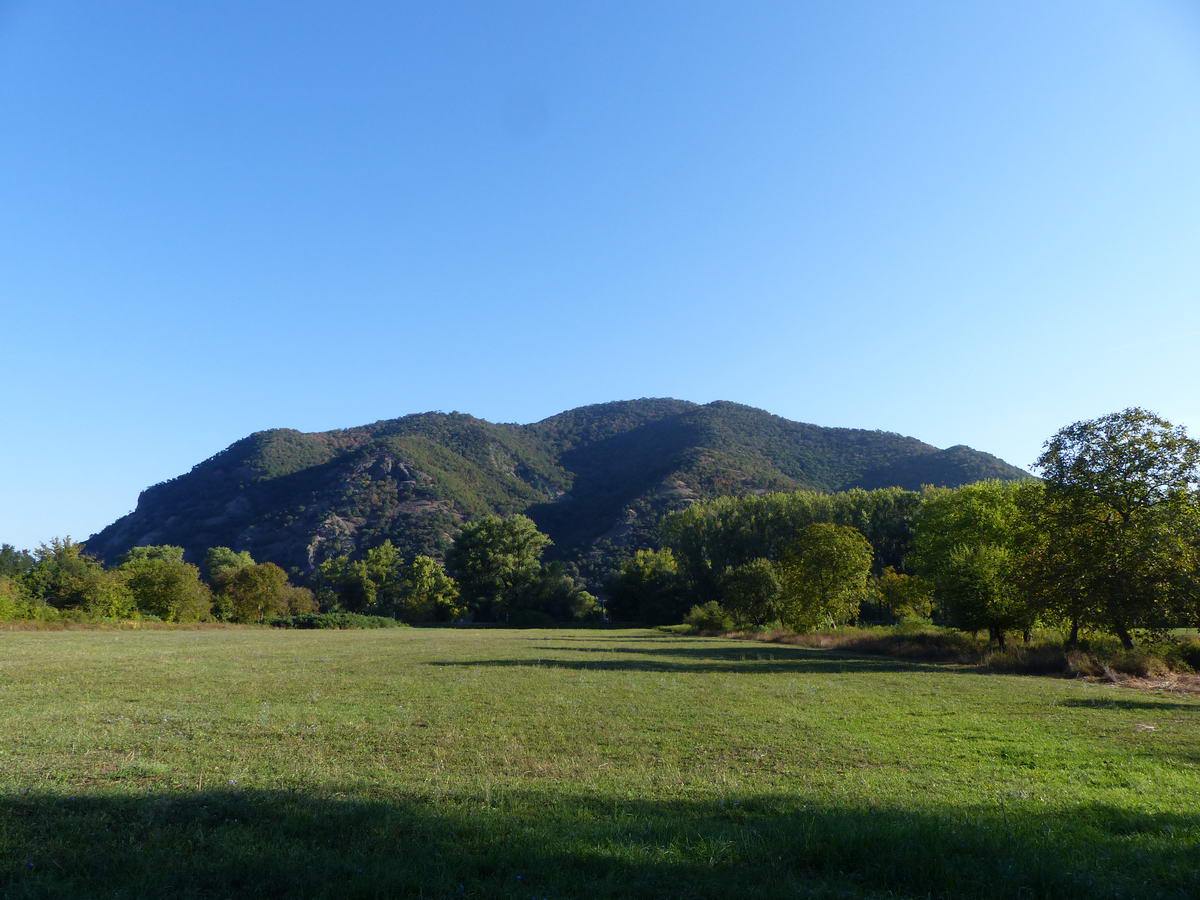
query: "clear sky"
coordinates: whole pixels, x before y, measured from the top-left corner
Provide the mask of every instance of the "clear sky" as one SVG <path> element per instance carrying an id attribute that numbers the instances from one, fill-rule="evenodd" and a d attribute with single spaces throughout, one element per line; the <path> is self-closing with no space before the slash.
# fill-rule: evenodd
<path id="1" fill-rule="evenodd" d="M 0 0 L 0 367 L 6 387 L 0 429 L 0 540 L 28 547 L 57 534 L 83 538 L 133 508 L 141 488 L 181 473 L 251 431 L 280 426 L 323 431 L 435 408 L 524 423 L 585 403 L 649 396 L 736 400 L 805 422 L 901 431 L 943 447 L 963 442 L 1027 466 L 1059 426 L 1139 404 L 1200 432 L 1200 6 L 1189 0 L 933 2 L 583 2 L 406 2 Z"/>

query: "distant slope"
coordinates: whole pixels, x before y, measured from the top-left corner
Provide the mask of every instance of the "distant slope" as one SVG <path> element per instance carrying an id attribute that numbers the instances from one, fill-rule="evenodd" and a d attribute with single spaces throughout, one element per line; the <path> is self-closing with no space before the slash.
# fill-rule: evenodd
<path id="1" fill-rule="evenodd" d="M 330 554 L 360 551 L 389 537 L 406 552 L 442 553 L 462 521 L 488 513 L 527 512 L 554 538 L 559 556 L 583 554 L 598 541 L 625 547 L 640 541 L 663 513 L 699 499 L 726 494 L 803 488 L 830 491 L 859 487 L 957 485 L 987 478 L 1018 479 L 1029 475 L 989 454 L 959 445 L 943 451 L 915 439 L 887 432 L 824 427 L 792 421 L 728 401 L 700 405 L 674 399 L 644 399 L 580 407 L 530 425 L 495 424 L 463 414 L 423 413 L 342 430 L 310 434 L 284 428 L 260 432 L 243 439 L 179 477 L 145 490 L 134 511 L 87 540 L 88 550 L 111 561 L 134 545 L 168 543 L 184 546 L 193 560 L 214 544 L 249 550 L 256 557 L 306 572 Z"/>

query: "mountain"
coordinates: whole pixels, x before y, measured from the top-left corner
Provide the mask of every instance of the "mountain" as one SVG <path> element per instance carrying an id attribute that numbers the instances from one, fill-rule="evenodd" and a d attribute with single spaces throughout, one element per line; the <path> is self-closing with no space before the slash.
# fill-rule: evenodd
<path id="1" fill-rule="evenodd" d="M 87 540 L 88 551 L 111 562 L 136 544 L 177 544 L 196 560 L 211 546 L 226 545 L 304 573 L 329 555 L 360 550 L 389 538 L 404 551 L 441 555 L 462 521 L 489 513 L 527 513 L 552 537 L 559 558 L 576 558 L 642 544 L 662 513 L 716 495 L 796 489 L 835 491 L 858 487 L 957 485 L 988 478 L 1019 479 L 1030 475 L 993 456 L 961 445 L 942 450 L 915 439 L 888 432 L 824 427 L 791 421 L 751 407 L 723 401 L 701 405 L 673 399 L 643 399 L 584 406 L 529 425 L 496 424 L 459 413 L 422 413 L 347 429 L 312 434 L 279 428 L 252 434 L 178 477 L 142 491 L 135 510 Z"/>

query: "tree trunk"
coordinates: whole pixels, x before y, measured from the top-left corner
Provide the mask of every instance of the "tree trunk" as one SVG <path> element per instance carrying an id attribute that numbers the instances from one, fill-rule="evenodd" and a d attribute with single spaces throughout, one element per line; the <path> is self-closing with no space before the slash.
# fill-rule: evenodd
<path id="1" fill-rule="evenodd" d="M 1122 647 L 1126 650 L 1131 650 L 1135 647 L 1129 631 L 1124 624 L 1117 624 L 1114 629 L 1121 641 Z"/>
<path id="2" fill-rule="evenodd" d="M 1067 646 L 1073 649 L 1078 647 L 1079 641 L 1079 633 L 1080 625 L 1078 617 L 1074 617 L 1072 620 L 1070 633 L 1067 640 Z"/>
<path id="3" fill-rule="evenodd" d="M 1005 650 L 1006 646 L 1005 633 L 1003 629 L 989 628 L 989 633 L 990 639 L 996 642 L 1000 650 Z"/>

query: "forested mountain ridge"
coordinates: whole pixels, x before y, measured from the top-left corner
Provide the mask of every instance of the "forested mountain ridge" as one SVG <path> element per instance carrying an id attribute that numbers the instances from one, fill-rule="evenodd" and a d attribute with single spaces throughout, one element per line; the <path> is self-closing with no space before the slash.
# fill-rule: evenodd
<path id="1" fill-rule="evenodd" d="M 602 546 L 617 550 L 637 543 L 664 512 L 719 495 L 795 489 L 834 491 L 857 487 L 957 485 L 987 478 L 1014 479 L 1029 475 L 991 455 L 962 446 L 941 450 L 918 440 L 889 432 L 825 427 L 791 421 L 754 408 L 722 401 L 701 405 L 673 399 L 643 399 L 580 407 L 529 425 L 497 424 L 459 413 L 420 413 L 353 428 L 316 433 L 276 429 L 251 434 L 180 476 L 142 491 L 136 509 L 86 541 L 89 552 L 112 561 L 134 545 L 177 544 L 198 559 L 210 545 L 250 550 L 254 557 L 306 572 L 329 555 L 363 550 L 388 538 L 406 553 L 442 554 L 461 522 L 488 513 L 528 513 L 556 542 L 555 554 L 568 559 Z"/>

